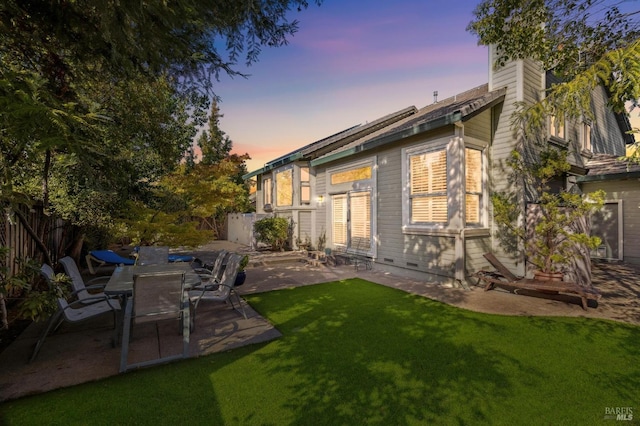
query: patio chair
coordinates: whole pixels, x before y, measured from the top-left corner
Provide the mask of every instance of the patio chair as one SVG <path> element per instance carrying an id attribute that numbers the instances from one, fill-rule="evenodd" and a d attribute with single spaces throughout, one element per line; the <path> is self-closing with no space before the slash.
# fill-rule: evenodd
<path id="1" fill-rule="evenodd" d="M 601 297 L 601 293 L 594 288 L 589 288 L 583 287 L 574 282 L 560 281 L 546 281 L 521 277 L 514 274 L 505 266 L 501 263 L 493 253 L 486 253 L 482 256 L 497 270 L 493 271 L 480 270 L 474 274 L 478 279 L 478 285 L 482 280 L 485 284 L 484 291 L 492 290 L 496 286 L 505 286 L 512 289 L 515 294 L 519 294 L 519 290 L 528 290 L 540 293 L 553 294 L 563 293 L 580 297 L 583 309 L 587 310 L 589 300 L 598 301 Z"/>
<path id="2" fill-rule="evenodd" d="M 245 319 L 248 319 L 241 300 L 235 289 L 235 282 L 240 266 L 240 262 L 243 256 L 235 254 L 229 254 L 226 266 L 219 281 L 210 285 L 204 285 L 202 288 L 189 291 L 189 297 L 193 305 L 193 324 L 195 329 L 195 320 L 198 306 L 202 302 L 219 302 L 230 303 L 233 309 L 242 314 Z M 234 296 L 239 307 L 237 308 L 233 300 Z"/>
<path id="3" fill-rule="evenodd" d="M 169 262 L 169 248 L 166 246 L 142 246 L 138 248 L 136 262 L 137 265 L 144 265 L 165 264 Z"/>
<path id="4" fill-rule="evenodd" d="M 59 260 L 59 263 L 62 264 L 66 274 L 70 277 L 73 290 L 74 293 L 80 301 L 81 301 L 101 292 L 97 290 L 103 290 L 110 277 L 106 276 L 94 278 L 85 283 L 83 278 L 73 258 L 66 256 Z"/>
<path id="5" fill-rule="evenodd" d="M 91 274 L 95 274 L 97 268 L 106 265 L 134 265 L 135 261 L 132 259 L 123 257 L 119 255 L 111 250 L 94 250 L 96 251 L 91 251 L 85 257 L 89 270 Z M 94 266 L 94 262 L 98 264 Z"/>
<path id="6" fill-rule="evenodd" d="M 195 287 L 195 289 L 202 289 L 204 285 L 208 285 L 216 283 L 219 283 L 222 269 L 226 259 L 232 254 L 223 249 L 218 252 L 216 257 L 212 265 L 208 269 L 207 267 L 195 268 L 194 269 L 199 275 L 202 280 L 202 284 Z"/>
<path id="7" fill-rule="evenodd" d="M 185 291 L 185 272 L 167 272 L 165 273 L 145 273 L 134 276 L 133 294 L 126 304 L 123 331 L 120 372 L 125 372 L 132 369 L 169 362 L 189 357 L 190 321 L 190 313 L 188 296 Z M 183 349 L 181 354 L 165 356 L 160 354 L 160 358 L 128 364 L 128 356 L 132 326 L 148 323 L 155 323 L 156 328 L 158 322 L 167 320 L 180 321 L 183 339 Z"/>
<path id="8" fill-rule="evenodd" d="M 121 308 L 119 302 L 114 299 L 109 299 L 105 294 L 86 296 L 81 299 L 75 297 L 80 293 L 74 292 L 70 295 L 69 300 L 76 299 L 71 302 L 64 298 L 57 298 L 57 311 L 50 317 L 48 322 L 37 342 L 30 358 L 29 362 L 35 360 L 46 338 L 52 330 L 55 332 L 63 322 L 75 323 L 87 320 L 105 314 L 109 313 L 113 315 L 114 329 L 114 334 L 112 343 L 115 347 L 117 341 L 119 326 L 118 313 Z M 49 286 L 53 286 L 54 271 L 49 265 L 43 264 L 40 271 L 42 276 L 47 280 Z"/>

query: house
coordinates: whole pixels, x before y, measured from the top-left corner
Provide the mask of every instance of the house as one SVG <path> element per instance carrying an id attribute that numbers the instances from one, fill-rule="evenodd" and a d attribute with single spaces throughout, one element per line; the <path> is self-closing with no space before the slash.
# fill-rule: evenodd
<path id="1" fill-rule="evenodd" d="M 601 189 L 605 191 L 607 195 L 604 208 L 592 217 L 592 234 L 599 236 L 602 240 L 601 246 L 592 253 L 592 257 L 610 260 L 617 260 L 640 265 L 640 234 L 640 165 L 620 160 L 618 156 L 605 154 L 595 154 L 587 163 L 588 172 L 584 175 L 577 178 L 577 182 L 585 192 L 592 192 Z"/>
<path id="2" fill-rule="evenodd" d="M 256 210 L 258 214 L 272 214 L 293 219 L 296 241 L 309 241 L 313 245 L 324 237 L 327 248 L 354 252 L 372 259 L 374 268 L 424 280 L 466 286 L 471 274 L 486 264 L 482 254 L 492 250 L 515 272 L 525 273 L 525 259 L 508 256 L 497 243 L 491 212 L 490 193 L 510 188 L 514 183 L 505 179 L 504 162 L 519 141 L 511 126 L 511 116 L 518 102 L 539 100 L 552 78 L 534 61 L 518 60 L 497 69 L 490 69 L 488 83 L 419 109 L 410 107 L 365 125 L 356 126 L 285 155 L 244 177 L 258 179 Z M 594 92 L 593 100 L 598 112 L 596 121 L 560 124 L 550 116 L 548 142 L 568 151 L 573 170 L 562 180 L 561 185 L 576 185 L 576 177 L 588 174 L 588 161 L 597 153 L 624 155 L 625 131 L 617 118 L 605 108 L 606 94 L 604 90 Z"/>

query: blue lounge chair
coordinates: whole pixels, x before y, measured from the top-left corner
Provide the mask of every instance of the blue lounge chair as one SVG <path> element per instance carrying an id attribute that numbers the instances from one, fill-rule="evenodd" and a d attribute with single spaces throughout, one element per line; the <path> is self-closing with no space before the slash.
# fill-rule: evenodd
<path id="1" fill-rule="evenodd" d="M 155 260 L 152 261 L 152 263 L 159 263 L 158 256 L 164 256 L 165 251 L 168 253 L 168 248 L 160 246 L 137 246 L 133 249 L 133 253 L 136 258 L 140 263 L 140 252 L 143 251 L 149 253 L 153 252 L 155 254 L 152 255 Z M 196 260 L 193 256 L 189 255 L 172 254 L 166 254 L 168 263 L 181 262 L 186 262 L 190 263 Z M 148 256 L 143 253 L 143 257 Z M 148 260 L 144 263 L 149 263 Z M 161 263 L 165 263 L 163 260 Z"/>
<path id="2" fill-rule="evenodd" d="M 90 251 L 86 257 L 86 261 L 89 268 L 91 275 L 96 273 L 92 262 L 96 262 L 97 264 L 95 268 L 106 265 L 134 265 L 135 261 L 132 259 L 126 258 L 119 255 L 111 250 L 98 250 L 94 251 Z"/>
<path id="3" fill-rule="evenodd" d="M 170 263 L 177 262 L 192 262 L 196 259 L 193 256 L 189 255 L 168 254 L 168 260 Z"/>

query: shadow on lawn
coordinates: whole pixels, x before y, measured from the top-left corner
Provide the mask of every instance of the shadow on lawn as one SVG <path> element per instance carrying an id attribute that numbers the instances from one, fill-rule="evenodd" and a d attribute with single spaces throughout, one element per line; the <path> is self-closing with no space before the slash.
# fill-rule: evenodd
<path id="1" fill-rule="evenodd" d="M 640 350 L 640 327 L 630 324 L 625 324 L 609 320 L 597 320 L 586 318 L 558 318 L 530 317 L 526 319 L 532 327 L 540 328 L 548 337 L 548 344 L 559 348 L 555 354 L 556 360 L 565 371 L 575 371 L 578 364 L 581 372 L 586 375 L 590 384 L 609 390 L 608 401 L 602 401 L 602 406 L 594 407 L 603 412 L 606 406 L 623 407 L 637 404 L 640 385 L 640 365 L 637 361 Z M 636 371 L 616 372 L 618 365 L 612 365 L 611 360 L 618 360 L 634 367 Z M 560 341 L 556 336 L 562 336 Z"/>
<path id="2" fill-rule="evenodd" d="M 489 349 L 490 344 L 477 347 L 473 344 L 473 330 L 490 326 L 495 330 L 498 325 L 485 322 L 463 310 L 449 308 L 439 303 L 412 295 L 400 296 L 392 289 L 355 279 L 347 282 L 325 284 L 320 292 L 316 289 L 296 289 L 295 293 L 286 291 L 279 292 L 278 298 L 292 297 L 287 312 L 263 312 L 283 334 L 277 353 L 257 355 L 263 359 L 263 365 L 275 365 L 272 358 L 287 359 L 286 363 L 275 362 L 276 367 L 267 373 L 272 376 L 295 374 L 296 382 L 288 384 L 295 399 L 285 402 L 286 408 L 295 414 L 294 424 L 318 424 L 319 419 L 331 419 L 332 424 L 374 423 L 381 424 L 402 424 L 416 422 L 448 421 L 454 423 L 465 423 L 471 421 L 489 421 L 487 413 L 493 405 L 510 396 L 513 381 L 505 371 L 516 368 L 532 381 L 545 373 L 520 364 L 518 359 L 510 358 L 498 350 Z M 257 310 L 270 308 L 257 302 Z"/>

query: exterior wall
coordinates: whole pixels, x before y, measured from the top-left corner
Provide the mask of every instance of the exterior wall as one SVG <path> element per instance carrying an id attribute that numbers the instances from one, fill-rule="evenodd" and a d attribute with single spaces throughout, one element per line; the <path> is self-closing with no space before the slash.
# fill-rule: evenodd
<path id="1" fill-rule="evenodd" d="M 594 90 L 593 97 L 593 109 L 595 113 L 595 123 L 592 138 L 593 153 L 606 153 L 620 156 L 625 155 L 626 149 L 626 144 L 624 138 L 614 114 L 607 107 L 607 96 L 604 88 L 599 87 Z"/>
<path id="2" fill-rule="evenodd" d="M 312 169 L 311 173 L 314 175 L 315 183 L 314 190 L 316 195 L 315 200 L 316 205 L 315 216 L 312 224 L 314 231 L 314 237 L 317 239 L 321 237 L 325 238 L 326 247 L 330 247 L 329 242 L 331 229 L 328 225 L 327 220 L 328 196 L 326 188 L 326 167 L 322 166 Z"/>
<path id="3" fill-rule="evenodd" d="M 569 120 L 565 123 L 566 133 L 566 140 L 561 142 L 551 138 L 559 146 L 568 150 L 568 161 L 573 165 L 583 168 L 592 155 L 598 153 L 603 153 L 621 156 L 625 154 L 625 140 L 614 114 L 607 108 L 607 98 L 606 91 L 601 87 L 597 87 L 592 94 L 592 106 L 595 116 L 594 121 L 590 123 L 592 128 L 591 137 L 591 151 L 584 150 L 582 146 L 582 127 L 584 120 Z"/>
<path id="4" fill-rule="evenodd" d="M 403 232 L 402 206 L 404 201 L 402 184 L 403 162 L 402 149 L 431 143 L 440 143 L 448 138 L 452 141 L 468 130 L 475 145 L 488 146 L 490 142 L 492 113 L 488 111 L 478 115 L 463 125 L 464 132 L 455 126 L 439 129 L 426 134 L 404 140 L 402 144 L 395 144 L 337 161 L 331 164 L 330 168 L 344 166 L 374 155 L 377 161 L 377 169 L 374 196 L 377 210 L 376 223 L 376 233 L 373 237 L 377 248 L 376 256 L 374 260 L 376 269 L 382 270 L 427 281 L 451 284 L 455 282 L 455 269 L 460 256 L 456 251 L 457 240 L 461 234 L 460 224 L 455 222 L 448 229 L 437 231 L 413 232 Z M 483 253 L 487 252 L 490 244 L 489 234 L 486 230 L 483 236 L 478 236 L 468 239 L 466 245 L 468 251 L 466 259 L 460 267 L 466 268 L 468 275 L 480 267 Z M 330 232 L 332 227 L 325 208 L 317 211 L 318 229 L 323 225 L 327 228 L 327 246 L 332 247 Z M 319 168 L 315 170 L 318 195 L 326 190 L 326 168 Z"/>
<path id="5" fill-rule="evenodd" d="M 622 200 L 623 222 L 623 261 L 631 263 L 640 264 L 640 236 L 640 186 L 637 180 L 612 180 L 608 181 L 584 183 L 581 185 L 584 192 L 587 193 L 601 189 L 605 191 L 607 200 Z"/>
<path id="6" fill-rule="evenodd" d="M 293 244 L 295 249 L 296 238 L 299 238 L 303 242 L 307 236 L 315 247 L 323 229 L 317 229 L 316 210 L 324 210 L 323 202 L 319 200 L 318 195 L 324 193 L 322 183 L 318 183 L 316 180 L 317 171 L 310 169 L 309 181 L 311 193 L 311 199 L 309 204 L 302 204 L 300 201 L 300 167 L 305 166 L 309 166 L 307 162 L 287 164 L 287 165 L 270 171 L 256 177 L 258 184 L 256 192 L 256 212 L 264 216 L 272 215 L 282 217 L 293 220 L 294 224 L 293 234 L 294 238 Z M 276 176 L 278 172 L 292 167 L 293 173 L 293 188 L 292 192 L 293 202 L 291 206 L 278 206 L 275 187 L 276 183 Z M 265 211 L 263 177 L 270 177 L 272 180 L 273 202 L 270 209 Z"/>
<path id="7" fill-rule="evenodd" d="M 475 284 L 477 280 L 471 278 L 471 274 L 483 268 L 486 268 L 486 261 L 482 254 L 484 254 L 491 251 L 491 245 L 492 241 L 490 236 L 470 236 L 465 238 L 465 249 L 466 253 L 465 262 L 465 274 L 470 285 Z"/>
<path id="8" fill-rule="evenodd" d="M 534 102 L 539 100 L 543 93 L 544 83 L 544 72 L 538 64 L 530 60 L 511 61 L 498 69 L 491 68 L 489 75 L 489 90 L 495 90 L 504 87 L 508 87 L 503 105 L 493 110 L 494 138 L 489 153 L 489 183 L 490 193 L 505 191 L 513 189 L 514 183 L 506 179 L 510 171 L 505 162 L 516 147 L 519 141 L 511 126 L 511 118 L 516 109 L 516 102 Z M 500 245 L 494 234 L 489 248 L 500 260 L 507 267 L 520 276 L 525 274 L 524 253 L 513 258 L 513 254 L 507 254 Z M 489 48 L 490 64 L 494 63 L 495 57 L 493 47 Z M 490 229 L 495 233 L 495 224 L 490 213 Z M 489 266 L 486 262 L 482 266 Z"/>
<path id="9" fill-rule="evenodd" d="M 297 223 L 298 232 L 297 236 L 302 243 L 309 240 L 314 247 L 316 246 L 316 243 L 312 237 L 313 236 L 312 227 L 312 211 L 299 211 L 298 214 L 298 225 Z"/>
<path id="10" fill-rule="evenodd" d="M 441 282 L 451 282 L 453 278 L 453 269 L 455 256 L 453 239 L 440 236 L 405 234 L 402 230 L 402 205 L 403 201 L 402 192 L 402 158 L 400 145 L 378 152 L 378 181 L 377 186 L 378 200 L 377 235 L 378 253 L 376 261 L 377 268 L 398 274 L 417 277 L 430 281 Z M 414 138 L 401 147 L 409 147 L 424 143 L 430 140 L 436 141 L 445 138 L 454 136 L 453 128 L 430 133 L 420 138 Z"/>
<path id="11" fill-rule="evenodd" d="M 227 220 L 228 230 L 227 240 L 248 246 L 255 249 L 257 246 L 256 240 L 254 234 L 253 226 L 256 221 L 267 216 L 263 214 L 249 213 L 244 214 L 238 213 L 230 213 Z"/>
<path id="12" fill-rule="evenodd" d="M 491 140 L 492 124 L 491 118 L 492 116 L 492 111 L 488 109 L 464 123 L 464 136 L 488 142 Z"/>

